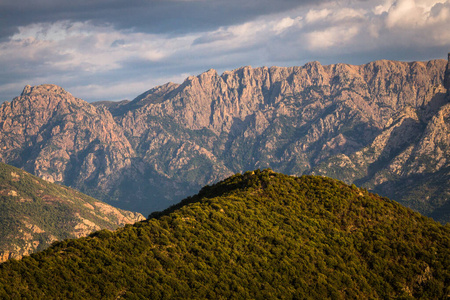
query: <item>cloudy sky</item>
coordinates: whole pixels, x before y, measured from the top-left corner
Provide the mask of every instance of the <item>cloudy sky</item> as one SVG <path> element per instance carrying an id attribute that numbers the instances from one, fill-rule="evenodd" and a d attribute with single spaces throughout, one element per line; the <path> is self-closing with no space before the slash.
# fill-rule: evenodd
<path id="1" fill-rule="evenodd" d="M 155 86 L 169 81 L 180 83 L 189 75 L 197 75 L 212 68 L 220 72 L 246 66 L 294 66 L 315 60 L 325 64 L 338 63 L 363 64 L 380 58 L 407 61 L 446 58 L 450 48 L 450 0 L 330 0 L 82 0 L 72 1 L 50 0 L 0 0 L 0 101 L 10 100 L 19 95 L 26 84 L 35 85 L 46 83 L 58 84 L 76 96 L 87 101 L 131 99 Z"/>

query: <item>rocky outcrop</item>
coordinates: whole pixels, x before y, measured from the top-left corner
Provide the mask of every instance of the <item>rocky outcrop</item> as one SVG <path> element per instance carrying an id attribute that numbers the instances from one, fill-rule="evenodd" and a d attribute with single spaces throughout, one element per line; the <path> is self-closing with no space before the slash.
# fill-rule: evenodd
<path id="1" fill-rule="evenodd" d="M 103 229 L 113 230 L 126 224 L 131 224 L 145 219 L 141 214 L 118 209 L 69 188 L 48 182 L 16 168 L 0 163 L 0 204 L 2 208 L 0 215 L 0 262 L 13 258 L 17 259 L 48 247 L 52 242 L 69 238 L 76 238 L 86 236 L 95 231 Z"/>
<path id="2" fill-rule="evenodd" d="M 38 97 L 40 87 L 26 88 L 23 95 L 2 106 L 4 113 L 0 116 L 1 140 L 7 151 L 2 155 L 3 160 L 25 168 L 43 177 L 63 182 L 103 198 L 124 208 L 148 212 L 166 207 L 201 187 L 237 172 L 266 167 L 288 174 L 316 173 L 330 175 L 350 183 L 355 182 L 375 190 L 398 179 L 439 172 L 447 167 L 448 135 L 445 107 L 449 101 L 444 88 L 447 60 L 407 63 L 382 60 L 359 66 L 340 64 L 325 66 L 313 61 L 301 67 L 242 68 L 219 75 L 214 69 L 188 78 L 181 84 L 170 83 L 150 90 L 130 102 L 89 104 L 47 85 Z M 52 103 L 73 102 L 77 109 L 49 109 L 71 126 L 60 127 L 53 116 L 44 121 L 45 114 L 34 108 L 30 100 L 38 98 Z M 20 121 L 11 127 L 14 118 L 24 114 L 41 124 L 28 133 Z M 13 129 L 33 138 L 11 139 Z M 426 211 L 431 212 L 441 204 L 430 204 Z M 412 206 L 410 202 L 396 195 L 395 199 Z M 21 106 L 30 108 L 17 110 Z"/>
<path id="3" fill-rule="evenodd" d="M 448 92 L 449 90 L 450 92 L 450 52 L 448 55 L 448 62 L 446 68 L 445 74 L 444 85 Z"/>
<path id="4" fill-rule="evenodd" d="M 1 106 L 0 119 L 0 160 L 18 166 L 50 182 L 59 182 L 76 187 L 88 187 L 94 189 L 98 187 L 105 191 L 109 191 L 113 186 L 120 170 L 129 166 L 134 155 L 134 151 L 124 135 L 122 130 L 115 122 L 109 111 L 103 107 L 96 107 L 82 100 L 75 98 L 69 93 L 60 87 L 53 85 L 43 85 L 34 87 L 26 86 L 20 97 L 15 98 L 11 103 L 5 103 Z"/>

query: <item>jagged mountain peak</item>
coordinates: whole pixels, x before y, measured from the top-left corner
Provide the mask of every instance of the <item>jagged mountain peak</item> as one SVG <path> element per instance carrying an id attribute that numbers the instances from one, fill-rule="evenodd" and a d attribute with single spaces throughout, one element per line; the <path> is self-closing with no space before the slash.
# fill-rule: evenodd
<path id="1" fill-rule="evenodd" d="M 168 94 L 179 87 L 180 85 L 172 82 L 168 82 L 168 83 L 155 87 L 141 94 L 131 101 L 122 105 L 117 105 L 113 106 L 109 105 L 105 105 L 112 113 L 115 116 L 119 116 L 124 114 L 130 111 L 135 110 L 146 105 L 156 104 L 164 102 L 166 99 Z"/>
<path id="2" fill-rule="evenodd" d="M 313 61 L 309 62 L 303 65 L 303 68 L 310 70 L 314 69 L 316 70 L 323 69 L 324 66 L 318 61 Z"/>
<path id="3" fill-rule="evenodd" d="M 433 95 L 430 86 L 442 84 L 442 68 L 444 60 L 428 63 L 407 63 L 391 61 L 379 61 L 360 66 L 341 64 L 323 66 L 318 62 L 307 63 L 302 67 L 268 67 L 253 68 L 249 66 L 226 72 L 219 76 L 215 70 L 210 70 L 199 75 L 187 78 L 183 84 L 169 90 L 153 89 L 139 97 L 141 103 L 150 106 L 146 111 L 152 114 L 168 113 L 192 129 L 207 128 L 217 133 L 223 130 L 230 131 L 234 119 L 243 120 L 258 111 L 276 108 L 278 103 L 288 98 L 321 97 L 324 105 L 341 101 L 354 102 L 362 112 L 366 111 L 381 129 L 392 113 L 407 106 L 419 107 L 428 103 Z M 190 111 L 180 115 L 176 112 L 182 107 Z"/>
<path id="4" fill-rule="evenodd" d="M 83 100 L 75 97 L 60 86 L 52 84 L 44 84 L 36 86 L 26 85 L 23 90 L 20 96 L 16 97 L 11 103 L 7 102 L 2 104 L 2 108 L 7 111 L 11 111 L 12 113 L 17 114 L 19 110 L 21 113 L 32 114 L 37 111 L 41 112 L 39 115 L 43 118 L 51 117 L 54 112 L 69 111 L 73 112 L 81 108 L 85 111 L 89 111 L 91 114 L 95 113 L 96 108 Z"/>
<path id="5" fill-rule="evenodd" d="M 27 96 L 45 94 L 70 94 L 67 92 L 61 87 L 57 85 L 51 84 L 43 84 L 41 85 L 34 86 L 28 85 L 26 85 L 23 90 L 21 94 L 21 96 Z"/>
<path id="6" fill-rule="evenodd" d="M 5 101 L 0 108 L 0 144 L 3 150 L 0 154 L 0 161 L 20 167 L 33 174 L 52 182 L 63 182 L 67 185 L 76 186 L 95 180 L 104 181 L 103 177 L 118 176 L 115 170 L 129 164 L 134 152 L 122 131 L 115 122 L 110 112 L 104 107 L 97 107 L 83 100 L 76 98 L 57 85 L 46 84 L 37 86 L 26 86 L 21 96 L 15 98 L 11 103 Z"/>
<path id="7" fill-rule="evenodd" d="M 218 72 L 214 69 L 212 68 L 202 73 L 199 77 L 208 76 L 217 76 L 218 74 Z"/>

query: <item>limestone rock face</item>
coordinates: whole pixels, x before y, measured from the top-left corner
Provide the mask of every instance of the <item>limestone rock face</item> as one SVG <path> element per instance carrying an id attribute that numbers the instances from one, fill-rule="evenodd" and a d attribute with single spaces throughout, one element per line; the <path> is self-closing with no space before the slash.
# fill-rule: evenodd
<path id="1" fill-rule="evenodd" d="M 180 181 L 210 183 L 233 173 L 256 168 L 270 167 L 278 171 L 290 174 L 316 173 L 329 175 L 352 182 L 358 179 L 360 184 L 365 184 L 371 164 L 378 163 L 380 157 L 395 157 L 399 148 L 409 145 L 435 116 L 447 101 L 443 84 L 446 63 L 443 59 L 434 61 L 405 63 L 389 61 L 378 61 L 360 66 L 354 66 L 342 64 L 323 66 L 317 62 L 309 63 L 302 67 L 280 68 L 257 68 L 245 67 L 218 75 L 214 69 L 195 77 L 191 76 L 180 85 L 165 86 L 149 91 L 122 107 L 123 114 L 115 114 L 115 120 L 120 124 L 133 147 L 146 165 L 152 165 L 161 176 Z M 345 175 L 340 165 L 345 166 L 345 161 L 357 165 L 351 174 Z M 355 161 L 358 153 L 368 152 L 365 148 L 375 151 L 370 157 L 366 155 Z M 367 181 L 367 186 L 374 187 L 387 180 L 379 178 L 376 185 Z M 444 131 L 441 135 L 441 141 L 449 131 Z M 327 169 L 323 165 L 324 161 L 331 166 Z M 408 159 L 409 169 L 415 169 Z M 344 161 L 339 161 L 338 157 L 345 157 Z"/>
<path id="2" fill-rule="evenodd" d="M 24 171 L 5 164 L 0 163 L 0 204 L 2 208 L 0 212 L 0 263 L 11 258 L 19 259 L 23 256 L 45 249 L 54 241 L 70 238 L 84 237 L 95 231 L 103 229 L 113 230 L 126 224 L 131 224 L 145 219 L 141 214 L 128 211 L 121 210 L 69 188 L 55 184 L 34 176 Z"/>
<path id="3" fill-rule="evenodd" d="M 268 167 L 287 174 L 323 174 L 368 187 L 429 214 L 449 199 L 417 201 L 403 193 L 393 195 L 397 187 L 432 187 L 424 180 L 414 180 L 415 176 L 426 178 L 448 169 L 447 91 L 445 85 L 449 77 L 448 62 L 444 60 L 408 63 L 382 60 L 359 66 L 340 64 L 324 66 L 315 61 L 300 67 L 244 67 L 219 75 L 214 69 L 188 78 L 181 84 L 169 83 L 152 89 L 129 102 L 88 104 L 53 86 L 25 87 L 23 95 L 0 107 L 2 160 L 27 169 L 40 176 L 76 187 L 93 195 L 97 194 L 120 207 L 147 213 L 164 208 L 188 195 L 195 193 L 200 187 L 238 172 Z M 53 109 L 37 109 L 33 99 L 39 99 L 42 107 L 49 106 Z M 25 132 L 20 138 L 13 138 L 14 132 Z M 23 125 L 28 120 L 41 126 Z M 56 123 L 56 115 L 65 122 Z"/>
<path id="4" fill-rule="evenodd" d="M 450 90 L 450 52 L 448 55 L 448 61 L 445 73 L 444 85 L 447 90 Z"/>
<path id="5" fill-rule="evenodd" d="M 102 107 L 96 107 L 82 100 L 75 98 L 69 93 L 60 87 L 53 85 L 43 85 L 34 87 L 26 86 L 20 97 L 15 98 L 11 103 L 4 103 L 0 109 L 0 160 L 18 166 L 46 180 L 53 182 L 59 182 L 76 187 L 82 186 L 94 188 L 100 187 L 106 191 L 110 189 L 120 170 L 129 166 L 134 155 L 134 151 L 124 135 L 122 130 L 115 122 L 110 112 Z"/>

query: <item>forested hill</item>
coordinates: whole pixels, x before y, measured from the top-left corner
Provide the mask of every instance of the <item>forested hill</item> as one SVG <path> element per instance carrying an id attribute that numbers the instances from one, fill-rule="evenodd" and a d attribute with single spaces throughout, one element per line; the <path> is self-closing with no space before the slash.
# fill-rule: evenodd
<path id="1" fill-rule="evenodd" d="M 44 251 L 18 261 L 8 261 L 0 266 L 0 296 L 6 298 L 145 299 L 200 299 L 204 298 L 263 299 L 283 298 L 348 299 L 403 298 L 443 299 L 450 296 L 450 226 L 440 224 L 392 201 L 343 182 L 319 176 L 292 177 L 265 170 L 235 175 L 212 186 L 206 186 L 198 194 L 163 212 L 152 214 L 148 220 L 127 226 L 114 232 L 103 230 L 85 238 L 60 242 Z"/>

